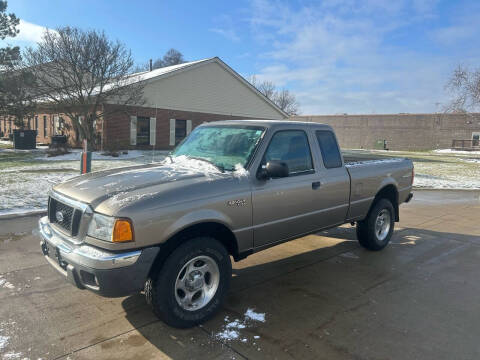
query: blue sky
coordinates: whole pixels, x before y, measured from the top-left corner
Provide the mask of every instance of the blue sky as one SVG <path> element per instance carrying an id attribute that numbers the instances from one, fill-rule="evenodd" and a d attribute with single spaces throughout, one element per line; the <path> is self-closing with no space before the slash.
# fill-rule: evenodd
<path id="1" fill-rule="evenodd" d="M 67 25 L 104 30 L 109 36 L 120 40 L 129 47 L 138 63 L 145 63 L 151 58 L 158 58 L 171 47 L 178 49 L 190 60 L 218 56 L 245 77 L 255 74 L 259 80 L 266 79 L 295 92 L 303 114 L 430 112 L 441 111 L 448 100 L 444 87 L 449 75 L 457 64 L 480 68 L 480 49 L 478 42 L 480 31 L 480 2 L 476 0 L 444 1 L 430 0 L 362 0 L 285 1 L 244 0 L 230 1 L 211 0 L 199 1 L 127 1 L 9 0 L 9 9 L 22 19 L 20 36 L 8 43 L 24 46 L 33 44 L 40 38 L 44 27 L 52 28 Z"/>

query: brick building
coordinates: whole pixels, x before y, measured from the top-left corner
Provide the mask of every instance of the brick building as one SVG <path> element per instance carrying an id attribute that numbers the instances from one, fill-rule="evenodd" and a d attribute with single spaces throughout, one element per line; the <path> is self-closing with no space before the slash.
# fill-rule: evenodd
<path id="1" fill-rule="evenodd" d="M 137 74 L 138 79 L 145 82 L 143 94 L 145 102 L 142 106 L 122 106 L 111 104 L 102 104 L 107 115 L 97 121 L 96 128 L 104 148 L 145 148 L 168 149 L 172 148 L 202 122 L 232 119 L 285 119 L 287 115 L 247 81 L 217 57 L 208 59 L 171 66 Z M 52 135 L 63 134 L 68 135 L 71 146 L 79 146 L 79 138 L 67 125 L 70 120 L 62 114 L 39 110 L 38 114 L 26 122 L 28 128 L 37 130 L 37 143 L 49 143 Z M 0 131 L 9 134 L 14 128 L 13 121 L 8 118 L 0 118 Z"/>
<path id="2" fill-rule="evenodd" d="M 472 140 L 477 146 L 480 136 L 480 113 L 460 114 L 433 113 L 431 114 L 398 114 L 346 115 L 321 115 L 295 116 L 292 120 L 317 122 L 331 125 L 335 130 L 339 143 L 343 148 L 372 149 L 376 148 L 379 144 L 383 145 L 383 140 L 386 140 L 387 147 L 391 150 L 426 150 L 450 148 L 453 140 Z"/>

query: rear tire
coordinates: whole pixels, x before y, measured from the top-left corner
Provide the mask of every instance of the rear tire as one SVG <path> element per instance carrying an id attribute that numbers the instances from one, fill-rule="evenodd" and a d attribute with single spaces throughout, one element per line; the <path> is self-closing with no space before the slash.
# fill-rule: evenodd
<path id="1" fill-rule="evenodd" d="M 357 227 L 356 232 L 359 243 L 365 248 L 369 250 L 376 251 L 381 250 L 387 246 L 390 240 L 394 230 L 395 218 L 395 210 L 391 202 L 387 199 L 379 199 L 374 205 L 367 216 L 367 218 L 362 221 L 357 222 Z"/>
<path id="2" fill-rule="evenodd" d="M 197 237 L 189 240 L 178 247 L 168 256 L 163 265 L 147 282 L 145 290 L 147 302 L 151 304 L 154 313 L 167 324 L 176 328 L 189 328 L 201 323 L 212 317 L 220 308 L 228 291 L 232 272 L 230 257 L 224 246 L 214 238 L 206 237 Z"/>

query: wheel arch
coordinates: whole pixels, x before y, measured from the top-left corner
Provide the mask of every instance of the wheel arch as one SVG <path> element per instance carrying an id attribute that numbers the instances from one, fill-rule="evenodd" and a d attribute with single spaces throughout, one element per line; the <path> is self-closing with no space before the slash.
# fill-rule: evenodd
<path id="1" fill-rule="evenodd" d="M 395 222 L 399 222 L 399 199 L 398 201 L 399 195 L 398 190 L 395 184 L 390 183 L 382 187 L 377 193 L 369 209 L 369 213 L 380 199 L 388 199 L 392 204 L 395 210 Z"/>
<path id="2" fill-rule="evenodd" d="M 224 246 L 229 254 L 233 256 L 236 261 L 240 259 L 237 240 L 234 234 L 229 227 L 222 223 L 217 221 L 203 221 L 188 226 L 171 235 L 167 240 L 160 245 L 160 250 L 150 270 L 150 276 L 159 269 L 161 268 L 164 262 L 173 251 L 180 245 L 194 237 L 208 236 L 214 238 Z"/>

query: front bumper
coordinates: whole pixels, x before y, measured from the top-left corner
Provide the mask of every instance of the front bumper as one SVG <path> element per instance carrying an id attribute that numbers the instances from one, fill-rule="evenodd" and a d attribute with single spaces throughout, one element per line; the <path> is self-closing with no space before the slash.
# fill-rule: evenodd
<path id="1" fill-rule="evenodd" d="M 42 217 L 39 221 L 39 229 L 41 236 L 41 249 L 47 261 L 72 284 L 81 289 L 88 289 L 103 296 L 113 297 L 124 296 L 142 290 L 147 279 L 150 269 L 159 250 L 159 247 L 151 247 L 140 250 L 117 252 L 108 251 L 86 244 L 75 245 L 51 227 L 47 217 Z"/>

